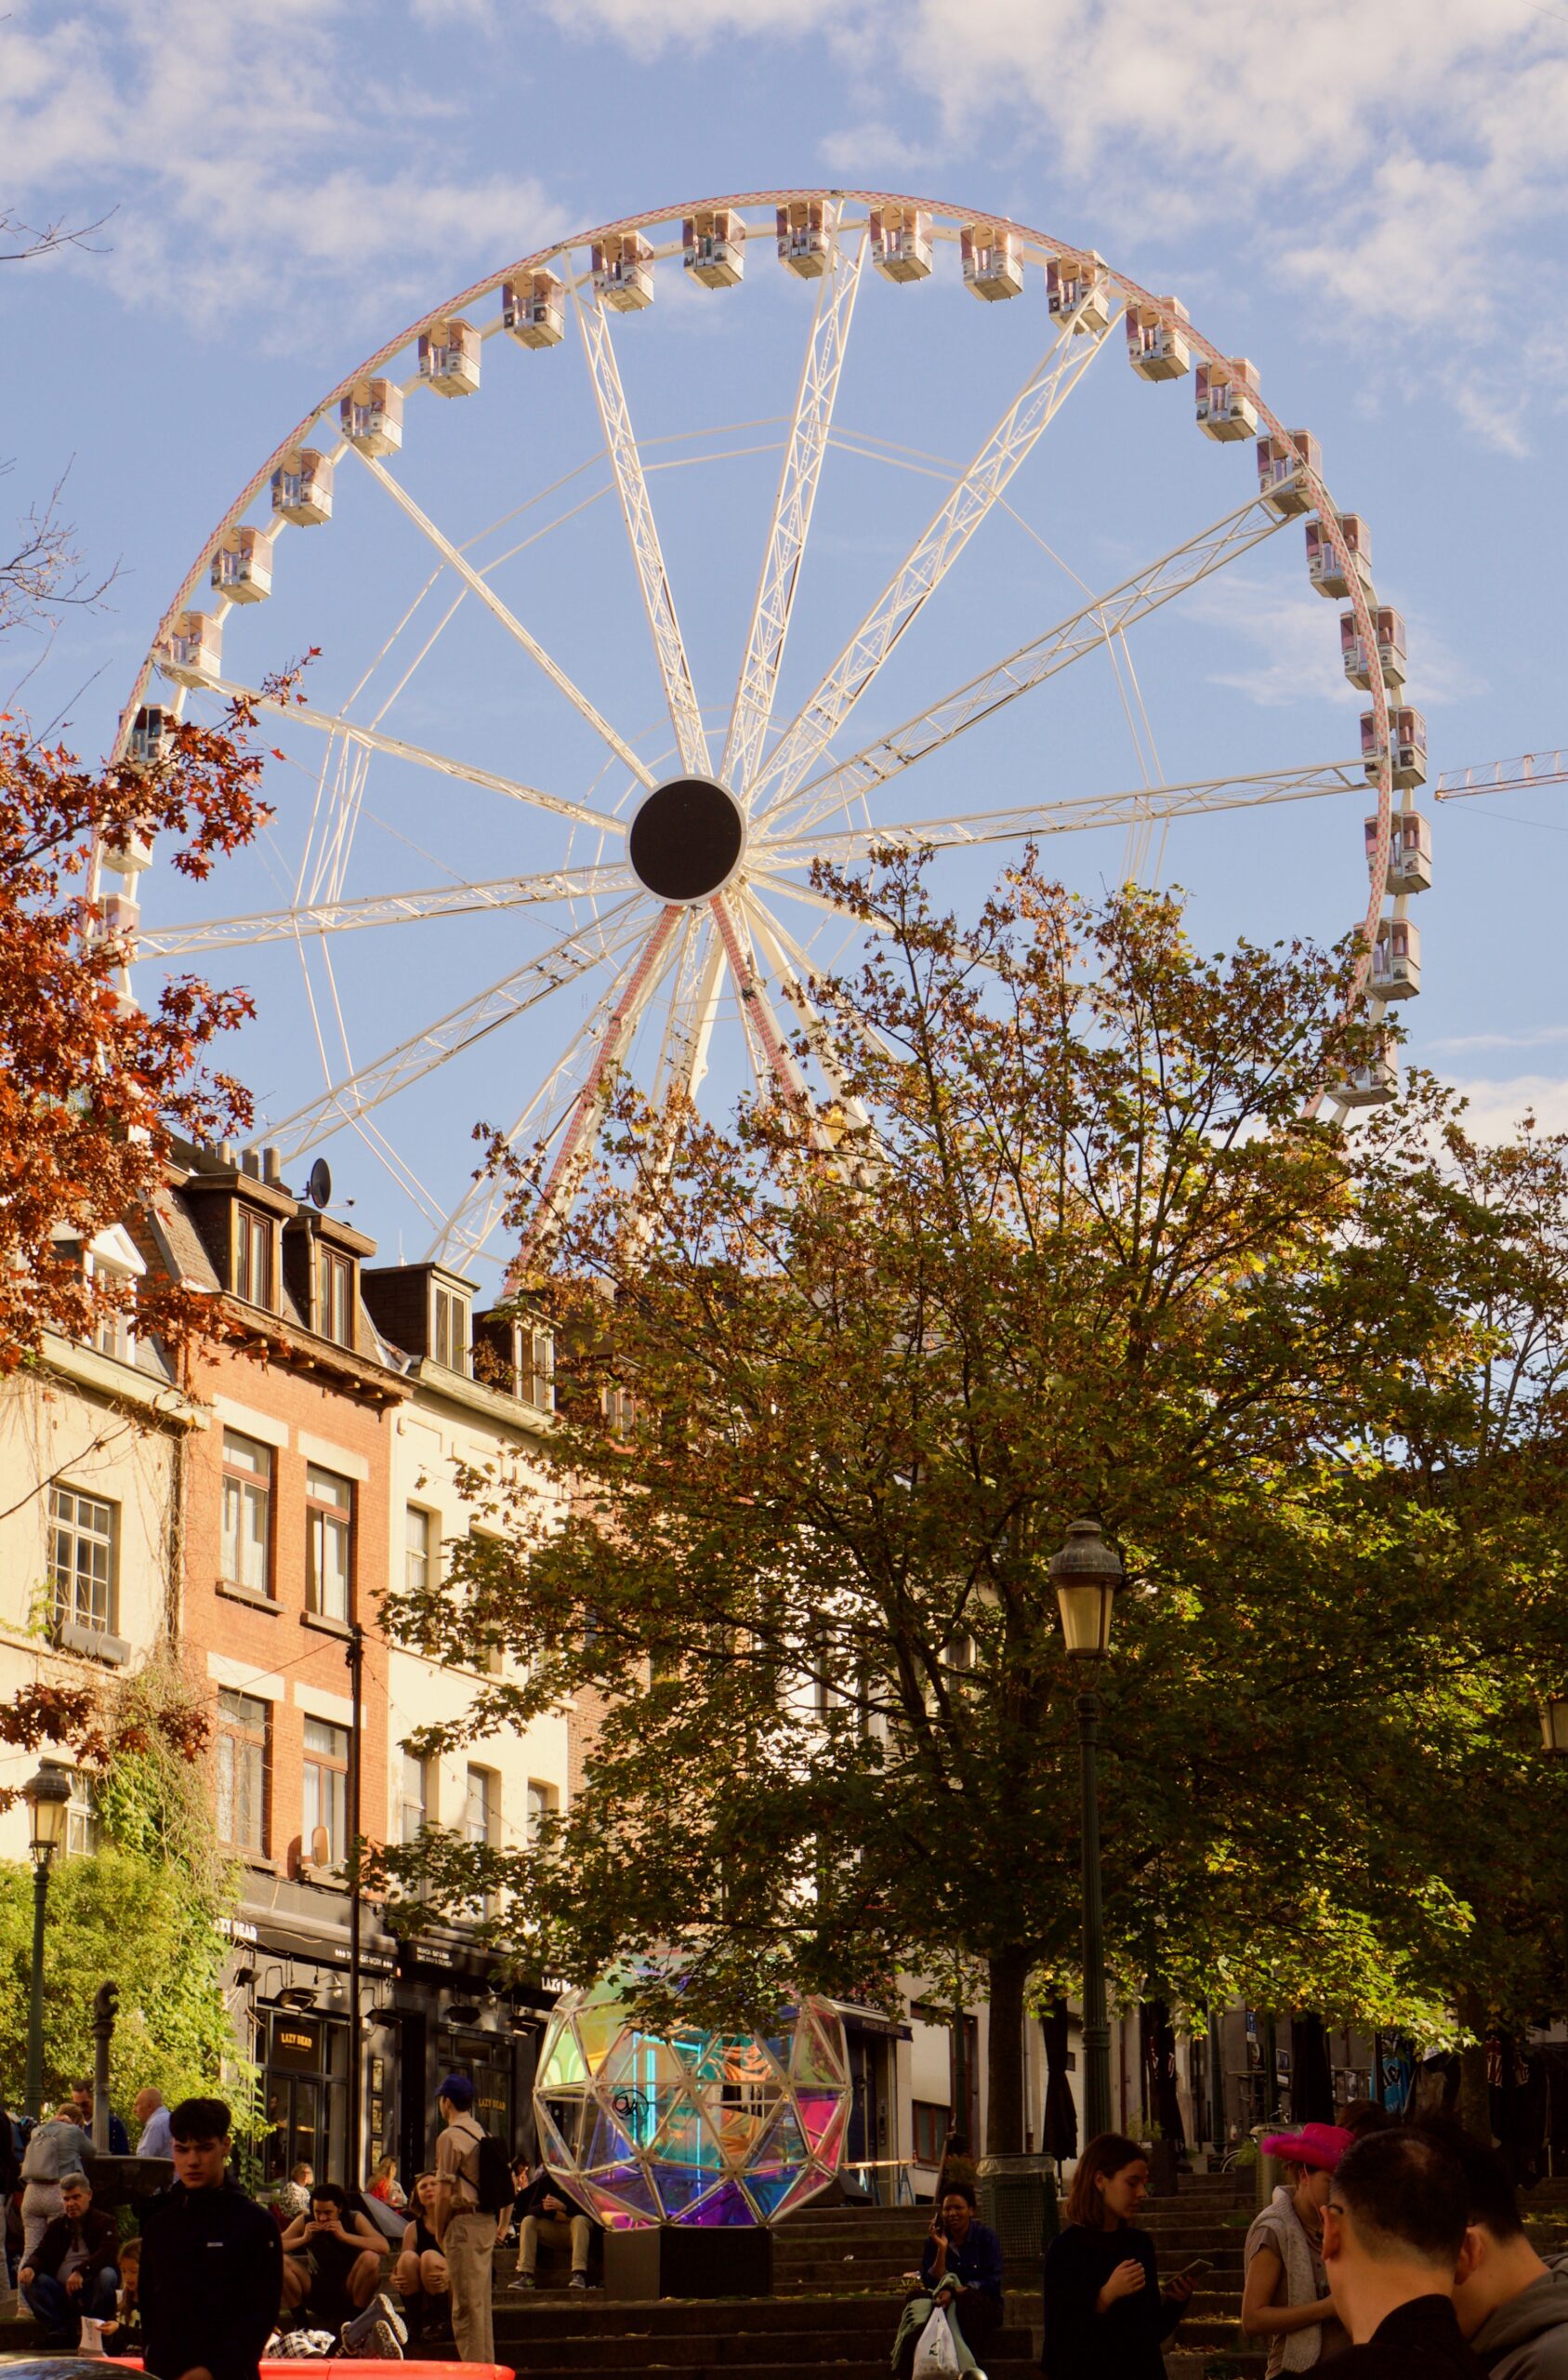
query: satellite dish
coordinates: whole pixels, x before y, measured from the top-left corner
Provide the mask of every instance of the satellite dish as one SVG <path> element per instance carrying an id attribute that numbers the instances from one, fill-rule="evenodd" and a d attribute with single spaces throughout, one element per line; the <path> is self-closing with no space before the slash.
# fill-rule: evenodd
<path id="1" fill-rule="evenodd" d="M 331 1200 L 332 1179 L 329 1166 L 323 1158 L 316 1158 L 311 1167 L 307 1186 L 309 1197 L 318 1209 L 324 1210 Z"/>

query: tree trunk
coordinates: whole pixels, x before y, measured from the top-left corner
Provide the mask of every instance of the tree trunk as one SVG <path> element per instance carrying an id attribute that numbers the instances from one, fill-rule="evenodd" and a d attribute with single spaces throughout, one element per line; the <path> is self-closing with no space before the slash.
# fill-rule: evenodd
<path id="1" fill-rule="evenodd" d="M 993 1957 L 989 1963 L 989 2020 L 987 2072 L 986 2152 L 995 2156 L 1022 2153 L 1024 2134 L 1024 2065 L 1023 2043 L 1024 1993 L 1031 1964 L 1028 1952 L 1011 1950 Z"/>
<path id="2" fill-rule="evenodd" d="M 1466 2133 L 1489 2147 L 1493 2141 L 1487 2067 L 1485 2006 L 1479 1992 L 1471 1986 L 1457 1995 L 1457 2013 L 1464 2027 L 1480 2037 L 1460 2053 L 1458 2115 Z"/>

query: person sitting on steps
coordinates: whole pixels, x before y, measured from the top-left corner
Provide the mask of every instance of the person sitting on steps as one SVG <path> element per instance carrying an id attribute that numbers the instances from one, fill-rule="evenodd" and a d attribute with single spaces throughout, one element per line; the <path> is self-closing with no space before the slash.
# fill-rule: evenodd
<path id="1" fill-rule="evenodd" d="M 449 2328 L 450 2282 L 446 2263 L 429 2221 L 436 2192 L 434 2173 L 428 2171 L 416 2175 L 410 2212 L 394 2273 L 395 2284 L 403 2304 L 412 2339 L 416 2342 Z"/>
<path id="2" fill-rule="evenodd" d="M 570 2288 L 583 2291 L 588 2287 L 588 2264 L 595 2225 L 543 2162 L 514 2202 L 519 2234 L 518 2270 L 511 2285 L 515 2291 L 533 2291 L 536 2285 L 538 2254 L 541 2238 L 553 2246 L 570 2248 Z"/>
<path id="3" fill-rule="evenodd" d="M 366 2215 L 349 2211 L 346 2192 L 337 2184 L 314 2184 L 310 2215 L 296 2217 L 283 2233 L 283 2307 L 293 2319 L 289 2326 L 327 2331 L 353 2351 L 374 2339 L 382 2356 L 400 2352 L 407 2328 L 380 2287 L 381 2239 Z"/>

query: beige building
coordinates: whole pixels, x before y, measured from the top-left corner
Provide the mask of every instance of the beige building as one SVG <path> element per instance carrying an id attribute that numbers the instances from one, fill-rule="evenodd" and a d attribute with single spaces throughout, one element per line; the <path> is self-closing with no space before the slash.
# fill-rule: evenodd
<path id="1" fill-rule="evenodd" d="M 175 1386 L 154 1345 L 138 1340 L 127 1319 L 106 1318 L 93 1346 L 46 1335 L 41 1360 L 0 1382 L 0 1697 L 40 1684 L 100 1689 L 142 1666 L 152 1653 L 178 1640 L 180 1623 L 181 1539 L 184 1472 L 190 1435 L 205 1427 L 204 1418 Z M 128 1234 L 116 1228 L 100 1234 L 86 1255 L 88 1268 L 141 1277 L 145 1265 Z M 95 1834 L 88 1781 L 83 1777 L 71 1810 L 67 1852 L 93 1848 Z M 28 1811 L 19 1801 L 0 1814 L 0 1857 L 28 1857 Z M 37 1755 L 0 1747 L 0 1787 L 14 1791 L 33 1773 Z"/>

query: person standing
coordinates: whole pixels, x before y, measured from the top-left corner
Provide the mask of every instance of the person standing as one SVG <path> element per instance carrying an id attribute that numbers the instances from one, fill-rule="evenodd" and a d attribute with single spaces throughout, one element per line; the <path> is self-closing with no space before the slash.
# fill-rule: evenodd
<path id="1" fill-rule="evenodd" d="M 134 2103 L 134 2112 L 140 2126 L 136 2153 L 140 2156 L 168 2158 L 173 2154 L 169 2115 L 161 2091 L 154 2086 L 146 2086 L 138 2095 Z"/>
<path id="2" fill-rule="evenodd" d="M 485 2210 L 481 2205 L 480 2153 L 485 2135 L 472 2114 L 474 2089 L 470 2077 L 455 2072 L 441 2083 L 437 2103 L 444 2126 L 437 2140 L 430 2226 L 447 2267 L 454 2334 L 460 2361 L 494 2364 L 493 2303 L 494 2254 L 500 2224 L 508 2208 Z"/>
<path id="3" fill-rule="evenodd" d="M 1286 2179 L 1250 2225 L 1245 2249 L 1245 2278 L 1241 2316 L 1242 2331 L 1267 2343 L 1266 2380 L 1282 2372 L 1304 2371 L 1339 2352 L 1350 2341 L 1335 2315 L 1321 2253 L 1323 2215 L 1335 2169 L 1355 2137 L 1347 2128 L 1310 2122 L 1294 2132 L 1263 2138 L 1261 2152 L 1285 2163 Z"/>
<path id="4" fill-rule="evenodd" d="M 1484 2380 L 1485 2368 L 1464 2344 L 1455 2302 L 1456 2277 L 1470 2220 L 1469 2189 L 1460 2162 L 1443 2143 L 1411 2127 L 1371 2134 L 1357 2140 L 1337 2168 L 1324 2209 L 1323 2253 L 1337 2311 L 1355 2344 L 1323 2369 L 1339 2380 Z"/>
<path id="5" fill-rule="evenodd" d="M 144 2369 L 159 2380 L 258 2380 L 260 2356 L 276 2323 L 283 2292 L 283 2257 L 278 2228 L 270 2214 L 246 2197 L 228 2172 L 231 2126 L 229 2108 L 215 2097 L 182 2100 L 169 2118 L 176 2180 L 149 2204 L 144 2217 L 138 2297 L 145 2340 Z"/>
<path id="6" fill-rule="evenodd" d="M 34 2124 L 21 2162 L 23 2244 L 22 2262 L 30 2262 L 46 2228 L 62 2213 L 61 2182 L 66 2175 L 84 2173 L 84 2137 L 73 2109 L 67 2103 L 52 2118 Z"/>
<path id="7" fill-rule="evenodd" d="M 90 2078 L 79 2078 L 71 2083 L 71 2100 L 81 2126 L 88 2140 L 92 2138 L 94 2109 L 94 2086 Z M 108 2154 L 125 2155 L 130 2153 L 128 2135 L 124 2120 L 111 2110 L 108 2116 Z"/>
<path id="8" fill-rule="evenodd" d="M 1077 2164 L 1066 2206 L 1067 2224 L 1048 2249 L 1043 2276 L 1044 2345 L 1040 2365 L 1051 2380 L 1166 2380 L 1162 2344 L 1176 2330 L 1192 2289 L 1192 2278 L 1179 2274 L 1160 2292 L 1153 2238 L 1132 2222 L 1148 2190 L 1148 2165 L 1142 2148 L 1122 2135 L 1103 2134 L 1088 2142 Z"/>

